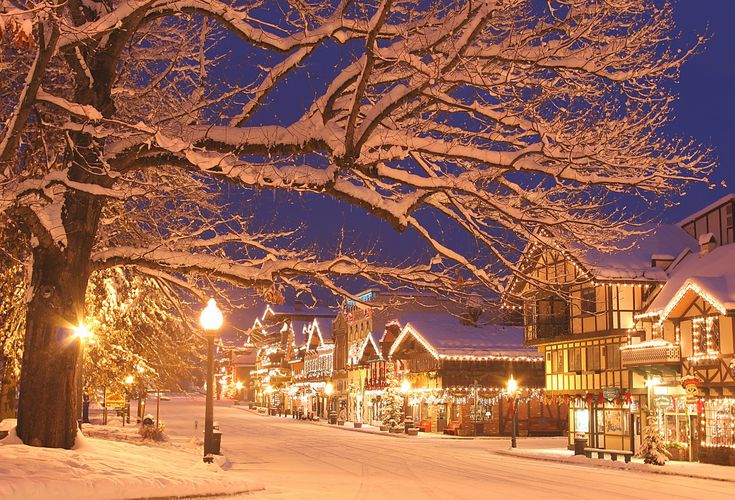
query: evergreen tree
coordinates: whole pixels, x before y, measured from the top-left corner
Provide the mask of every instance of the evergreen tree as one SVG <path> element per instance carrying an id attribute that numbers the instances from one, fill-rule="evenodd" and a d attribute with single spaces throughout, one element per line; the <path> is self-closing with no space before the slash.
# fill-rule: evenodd
<path id="1" fill-rule="evenodd" d="M 666 449 L 664 441 L 659 431 L 658 425 L 654 417 L 649 417 L 648 425 L 644 430 L 642 442 L 638 455 L 639 457 L 643 458 L 646 464 L 663 465 L 667 462 L 670 457 L 670 453 Z"/>
<path id="2" fill-rule="evenodd" d="M 400 392 L 400 385 L 395 375 L 395 371 L 389 362 L 386 377 L 387 386 L 383 397 L 382 418 L 383 424 L 389 426 L 391 429 L 397 427 L 402 420 L 402 398 Z"/>

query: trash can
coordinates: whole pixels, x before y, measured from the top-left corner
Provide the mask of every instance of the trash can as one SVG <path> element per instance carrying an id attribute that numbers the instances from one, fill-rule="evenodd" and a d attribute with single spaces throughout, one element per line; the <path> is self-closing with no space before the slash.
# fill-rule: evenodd
<path id="1" fill-rule="evenodd" d="M 585 455 L 585 451 L 584 451 L 587 446 L 587 440 L 584 434 L 575 434 L 574 441 L 574 455 Z"/>
<path id="2" fill-rule="evenodd" d="M 221 455 L 221 444 L 222 432 L 219 430 L 214 430 L 212 438 L 212 447 L 211 452 L 217 455 Z"/>
<path id="3" fill-rule="evenodd" d="M 328 417 L 329 420 L 328 420 L 330 424 L 336 424 L 337 422 L 337 412 L 333 410 L 329 412 Z"/>
<path id="4" fill-rule="evenodd" d="M 408 432 L 408 428 L 409 429 L 414 427 L 413 417 L 411 416 L 406 416 L 404 422 L 404 432 Z"/>

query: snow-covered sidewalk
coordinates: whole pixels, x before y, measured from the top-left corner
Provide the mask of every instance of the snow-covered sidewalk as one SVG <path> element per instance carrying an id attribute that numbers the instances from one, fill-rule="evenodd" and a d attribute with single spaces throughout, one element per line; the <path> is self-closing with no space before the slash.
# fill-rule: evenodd
<path id="1" fill-rule="evenodd" d="M 23 445 L 16 436 L 13 428 L 7 438 L 0 440 L 0 499 L 40 499 L 63 498 L 88 499 L 111 498 L 182 497 L 196 496 L 244 494 L 262 489 L 245 475 L 234 471 L 226 471 L 216 464 L 205 465 L 194 449 L 189 451 L 170 447 L 136 445 L 124 442 L 87 437 L 80 438 L 74 450 L 40 448 Z"/>
<path id="2" fill-rule="evenodd" d="M 616 462 L 609 459 L 588 458 L 584 456 L 574 456 L 573 451 L 561 448 L 518 449 L 494 450 L 497 454 L 558 463 L 565 463 L 590 467 L 624 470 L 657 474 L 723 481 L 735 482 L 735 468 L 731 467 L 693 462 L 668 461 L 664 466 L 651 465 L 643 463 L 642 459 L 634 458 L 631 463 L 626 463 L 620 459 Z"/>

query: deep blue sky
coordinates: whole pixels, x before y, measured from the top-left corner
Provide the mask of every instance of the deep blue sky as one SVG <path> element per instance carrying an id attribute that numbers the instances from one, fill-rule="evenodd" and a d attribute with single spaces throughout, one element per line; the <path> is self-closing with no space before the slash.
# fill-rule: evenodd
<path id="1" fill-rule="evenodd" d="M 712 181 L 726 181 L 727 186 L 709 190 L 701 186 L 692 188 L 679 207 L 671 210 L 664 217 L 670 221 L 677 220 L 730 192 L 735 192 L 735 30 L 732 25 L 735 20 L 735 0 L 681 0 L 674 5 L 677 22 L 685 38 L 691 38 L 698 33 L 705 33 L 710 37 L 703 52 L 693 57 L 683 68 L 678 89 L 680 98 L 676 106 L 676 118 L 672 132 L 691 136 L 701 142 L 712 146 L 720 164 Z"/>
<path id="2" fill-rule="evenodd" d="M 709 189 L 702 185 L 693 186 L 678 207 L 672 208 L 662 216 L 666 222 L 674 222 L 735 190 L 735 29 L 731 26 L 735 18 L 735 0 L 680 0 L 674 3 L 675 17 L 683 39 L 690 42 L 699 34 L 705 34 L 709 37 L 702 52 L 691 58 L 683 67 L 680 82 L 675 88 L 680 98 L 676 105 L 676 118 L 670 128 L 671 134 L 687 136 L 712 147 L 720 165 L 710 181 L 718 185 L 717 189 Z M 338 203 L 333 200 L 309 195 L 298 196 L 262 192 L 256 195 L 252 205 L 264 225 L 289 226 L 307 220 L 308 234 L 302 241 L 331 250 L 339 246 L 369 248 L 382 257 L 404 256 L 421 251 L 422 241 L 413 233 L 398 235 L 390 226 L 369 216 L 361 209 Z M 272 122 L 300 114 L 299 96 L 285 94 L 276 98 L 259 112 L 262 122 Z M 334 61 L 331 57 L 318 57 L 308 78 L 301 83 L 311 93 L 322 87 Z M 244 54 L 238 41 L 231 47 L 238 56 L 229 61 L 229 74 L 244 72 L 257 54 Z M 261 306 L 256 306 L 254 310 L 238 312 L 236 323 L 246 328 Z M 330 302 L 334 300 L 327 294 L 319 293 L 319 298 Z M 726 181 L 727 187 L 719 186 L 722 181 Z"/>

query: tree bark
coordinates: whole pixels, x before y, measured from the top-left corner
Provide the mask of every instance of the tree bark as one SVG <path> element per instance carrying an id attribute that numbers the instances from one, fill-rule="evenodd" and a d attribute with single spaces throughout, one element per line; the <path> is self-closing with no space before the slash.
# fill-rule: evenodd
<path id="1" fill-rule="evenodd" d="M 65 195 L 62 218 L 68 246 L 60 248 L 55 244 L 38 245 L 33 251 L 33 263 L 31 283 L 32 298 L 28 306 L 18 409 L 17 434 L 27 445 L 69 449 L 73 446 L 77 428 L 77 401 L 81 401 L 78 388 L 80 341 L 74 334 L 74 327 L 83 323 L 85 294 L 91 269 L 90 257 L 105 199 L 78 191 L 70 191 Z M 95 165 L 99 160 L 99 147 L 87 136 L 74 136 L 74 148 L 69 175 L 71 179 L 86 182 L 110 183 L 110 179 L 92 179 L 94 171 L 102 171 L 101 165 Z"/>
<path id="2" fill-rule="evenodd" d="M 76 402 L 79 398 L 77 384 L 80 341 L 74 334 L 74 327 L 84 321 L 84 298 L 90 271 L 89 259 L 102 203 L 82 193 L 70 193 L 66 198 L 64 224 L 67 231 L 68 245 L 65 249 L 38 246 L 33 252 L 32 299 L 28 306 L 18 414 L 18 435 L 27 445 L 71 449 L 76 435 Z"/>

